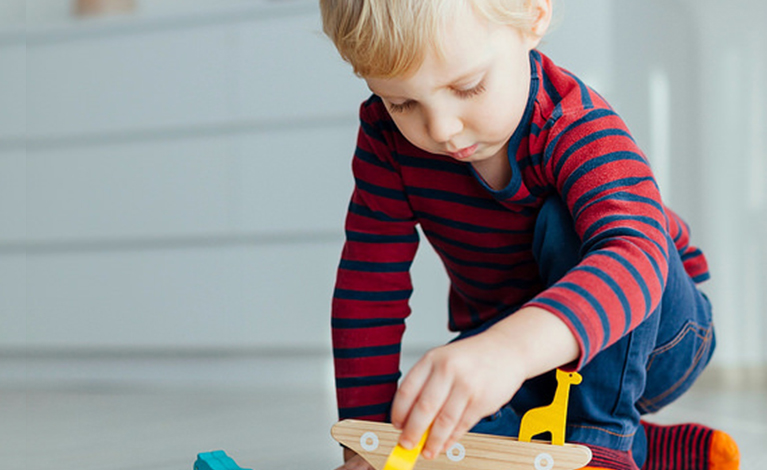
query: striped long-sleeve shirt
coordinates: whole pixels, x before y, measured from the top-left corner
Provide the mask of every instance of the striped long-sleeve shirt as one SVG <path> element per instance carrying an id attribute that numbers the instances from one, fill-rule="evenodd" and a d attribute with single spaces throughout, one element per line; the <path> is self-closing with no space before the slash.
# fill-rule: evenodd
<path id="1" fill-rule="evenodd" d="M 580 346 L 579 368 L 641 323 L 658 306 L 667 275 L 668 247 L 666 235 L 670 235 L 689 275 L 698 283 L 709 277 L 703 253 L 689 244 L 689 231 L 683 220 L 664 206 L 647 161 L 618 115 L 602 97 L 537 51 L 531 52 L 532 77 L 526 111 L 508 146 L 512 177 L 506 188 L 496 191 L 487 186 L 469 164 L 419 150 L 399 132 L 380 99 L 374 95 L 361 105 L 357 148 L 352 163 L 355 185 L 346 220 L 346 239 L 337 277 L 332 308 L 332 333 L 339 417 L 386 420 L 400 374 L 399 354 L 412 288 L 409 272 L 419 241 L 417 223 L 442 260 L 449 276 L 449 329 L 461 332 L 507 315 L 528 304 L 553 312 L 569 326 Z M 537 214 L 546 197 L 559 194 L 572 213 L 576 231 L 582 240 L 582 261 L 553 286 L 545 290 L 532 254 L 532 237 Z"/>

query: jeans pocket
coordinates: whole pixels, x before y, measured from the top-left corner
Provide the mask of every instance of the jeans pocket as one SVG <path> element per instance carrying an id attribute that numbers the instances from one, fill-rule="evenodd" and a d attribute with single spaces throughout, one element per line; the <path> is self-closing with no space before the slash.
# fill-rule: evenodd
<path id="1" fill-rule="evenodd" d="M 648 358 L 645 390 L 642 397 L 637 404 L 638 409 L 643 413 L 649 413 L 657 411 L 675 400 L 690 388 L 708 363 L 713 351 L 715 342 L 713 327 L 711 322 L 704 326 L 694 321 L 687 321 L 672 339 L 654 349 Z"/>

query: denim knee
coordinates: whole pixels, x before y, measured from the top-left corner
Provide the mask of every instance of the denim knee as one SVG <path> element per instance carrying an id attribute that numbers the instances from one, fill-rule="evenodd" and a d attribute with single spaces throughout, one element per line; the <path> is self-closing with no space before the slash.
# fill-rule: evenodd
<path id="1" fill-rule="evenodd" d="M 655 412 L 673 402 L 688 390 L 706 367 L 712 357 L 716 342 L 712 319 L 711 304 L 704 294 L 700 292 L 681 266 L 681 261 L 673 259 L 670 263 L 669 276 L 660 309 L 661 317 L 656 345 L 648 357 L 646 366 L 647 382 L 643 395 L 636 405 L 642 414 Z"/>

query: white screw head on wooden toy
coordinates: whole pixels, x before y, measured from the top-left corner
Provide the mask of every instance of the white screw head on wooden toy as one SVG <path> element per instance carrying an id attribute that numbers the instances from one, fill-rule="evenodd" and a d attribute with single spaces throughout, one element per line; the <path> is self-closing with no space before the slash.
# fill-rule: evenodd
<path id="1" fill-rule="evenodd" d="M 459 443 L 456 443 L 447 450 L 446 454 L 448 459 L 454 462 L 458 462 L 464 459 L 466 452 L 464 446 Z"/>
<path id="2" fill-rule="evenodd" d="M 554 459 L 547 453 L 542 453 L 537 455 L 534 462 L 535 470 L 552 470 L 554 467 Z"/>
<path id="3" fill-rule="evenodd" d="M 379 445 L 379 438 L 375 433 L 371 432 L 365 432 L 360 439 L 360 444 L 363 449 L 369 452 L 375 451 Z"/>

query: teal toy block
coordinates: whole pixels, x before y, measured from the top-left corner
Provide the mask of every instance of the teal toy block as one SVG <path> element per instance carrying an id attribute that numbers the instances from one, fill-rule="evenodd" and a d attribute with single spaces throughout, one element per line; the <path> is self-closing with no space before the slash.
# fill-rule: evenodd
<path id="1" fill-rule="evenodd" d="M 194 470 L 252 470 L 250 469 L 245 469 L 238 466 L 233 459 L 228 456 L 225 452 L 221 450 L 203 453 L 198 454 L 197 459 L 194 465 Z"/>

